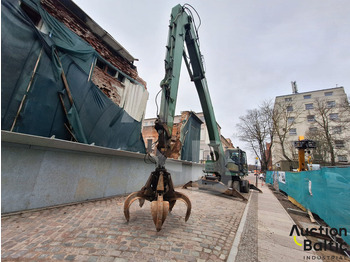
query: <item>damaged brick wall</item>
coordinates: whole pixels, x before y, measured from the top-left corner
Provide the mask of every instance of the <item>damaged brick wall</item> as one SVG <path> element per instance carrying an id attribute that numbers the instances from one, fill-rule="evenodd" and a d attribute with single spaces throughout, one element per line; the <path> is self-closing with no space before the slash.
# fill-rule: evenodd
<path id="1" fill-rule="evenodd" d="M 180 123 L 174 123 L 171 141 L 170 146 L 170 151 L 167 157 L 169 158 L 176 159 L 181 159 L 181 154 L 182 144 L 180 138 L 181 128 L 183 124 L 183 123 L 181 120 Z M 181 118 L 182 120 L 182 115 Z"/>
<path id="2" fill-rule="evenodd" d="M 181 154 L 182 144 L 180 139 L 181 133 L 181 128 L 186 122 L 189 119 L 191 112 L 187 111 L 183 111 L 182 113 L 181 111 L 181 116 L 176 116 L 174 119 L 174 123 L 172 132 L 172 136 L 170 146 L 170 151 L 169 151 L 167 156 L 168 158 L 177 159 L 181 159 Z M 148 141 L 150 138 L 154 144 L 158 139 L 158 134 L 154 127 L 154 123 L 152 126 L 143 126 L 142 133 L 146 147 L 147 147 Z M 153 146 L 153 150 L 149 152 L 153 155 L 157 154 L 156 153 L 156 146 Z M 154 122 L 155 118 L 153 121 Z"/>
<path id="3" fill-rule="evenodd" d="M 171 147 L 170 151 L 167 153 L 170 153 L 166 156 L 169 158 L 176 159 L 180 159 L 181 151 L 181 147 L 182 145 L 180 139 L 180 133 L 182 122 L 174 124 L 173 129 L 170 147 Z M 142 131 L 142 135 L 144 139 L 144 142 L 146 146 L 146 148 L 148 144 L 148 140 L 152 140 L 152 144 L 156 142 L 158 139 L 158 134 L 157 132 L 153 124 L 153 126 L 147 126 L 143 127 Z M 147 148 L 147 152 L 153 155 L 156 155 L 156 145 L 153 145 L 152 150 L 149 150 L 149 148 Z"/>
<path id="4" fill-rule="evenodd" d="M 142 129 L 142 134 L 146 148 L 146 150 L 147 152 L 153 154 L 151 155 L 155 155 L 156 151 L 155 150 L 155 146 L 152 144 L 155 143 L 158 139 L 158 134 L 155 128 L 154 129 L 154 124 L 153 125 L 143 126 Z M 149 140 L 151 140 L 152 148 L 149 147 Z M 154 122 L 154 120 L 152 121 Z"/>
<path id="5" fill-rule="evenodd" d="M 63 23 L 76 34 L 87 42 L 106 60 L 125 74 L 142 84 L 143 84 L 146 89 L 146 83 L 138 74 L 136 66 L 135 66 L 107 46 L 98 36 L 94 35 L 80 19 L 70 13 L 59 1 L 51 0 L 41 0 L 42 5 L 48 13 Z M 91 79 L 112 101 L 119 105 L 121 98 L 121 93 L 124 89 L 124 85 L 115 78 L 111 76 L 101 69 L 95 66 Z M 116 87 L 121 89 L 119 91 Z"/>
<path id="6" fill-rule="evenodd" d="M 124 89 L 124 85 L 122 84 L 115 78 L 106 73 L 101 69 L 96 66 L 94 69 L 91 80 L 98 87 L 115 103 L 120 106 L 121 97 L 121 93 L 123 92 L 118 91 L 116 87 L 117 86 L 122 89 Z"/>

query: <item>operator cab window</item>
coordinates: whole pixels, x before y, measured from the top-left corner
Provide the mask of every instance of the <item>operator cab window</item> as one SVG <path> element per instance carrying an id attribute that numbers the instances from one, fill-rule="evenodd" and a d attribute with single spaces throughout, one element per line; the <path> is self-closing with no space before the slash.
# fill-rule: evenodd
<path id="1" fill-rule="evenodd" d="M 239 162 L 239 153 L 237 152 L 231 152 L 230 157 L 230 158 L 234 163 L 238 164 Z"/>

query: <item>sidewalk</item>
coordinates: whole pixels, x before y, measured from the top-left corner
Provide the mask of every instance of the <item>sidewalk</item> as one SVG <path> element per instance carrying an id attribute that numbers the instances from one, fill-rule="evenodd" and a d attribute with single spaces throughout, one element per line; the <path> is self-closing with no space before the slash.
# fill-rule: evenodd
<path id="1" fill-rule="evenodd" d="M 265 183 L 263 187 L 259 181 L 259 187 L 264 193 L 252 192 L 247 206 L 242 218 L 241 224 L 238 229 L 234 243 L 227 261 L 231 262 L 233 261 L 240 262 L 251 261 L 268 262 L 281 261 L 285 262 L 306 261 L 308 256 L 316 255 L 312 252 L 303 250 L 303 246 L 298 246 L 294 241 L 293 237 L 289 236 L 294 223 L 292 219 Z M 296 241 L 302 245 L 304 241 L 304 237 L 300 236 L 296 236 Z M 240 237 L 238 241 L 236 239 Z M 322 261 L 318 259 L 317 261 Z"/>
<path id="2" fill-rule="evenodd" d="M 290 234 L 292 227 L 295 223 L 268 187 L 265 185 L 261 187 L 263 194 L 259 194 L 258 203 L 258 245 L 259 261 L 263 262 L 266 261 L 282 261 L 286 262 L 305 261 L 304 257 L 314 255 L 313 251 L 304 251 L 303 246 L 299 246 L 295 243 L 293 238 Z M 296 241 L 301 244 L 303 243 L 305 238 L 301 236 L 296 236 Z"/>

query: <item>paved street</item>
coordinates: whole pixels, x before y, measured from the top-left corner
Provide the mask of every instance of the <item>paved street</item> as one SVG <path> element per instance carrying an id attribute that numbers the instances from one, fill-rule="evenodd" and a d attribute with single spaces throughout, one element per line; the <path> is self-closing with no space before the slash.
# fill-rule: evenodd
<path id="1" fill-rule="evenodd" d="M 185 223 L 184 219 L 186 208 L 184 203 L 178 202 L 165 222 L 161 231 L 156 232 L 151 216 L 150 203 L 146 202 L 142 210 L 136 201 L 130 208 L 131 219 L 127 224 L 123 214 L 123 203 L 126 197 L 116 197 L 104 200 L 44 210 L 9 216 L 2 218 L 2 261 L 50 261 L 54 260 L 71 261 L 226 261 L 229 253 L 246 204 L 240 200 L 202 191 L 197 189 L 176 189 L 188 195 L 192 203 L 192 212 L 189 220 Z"/>

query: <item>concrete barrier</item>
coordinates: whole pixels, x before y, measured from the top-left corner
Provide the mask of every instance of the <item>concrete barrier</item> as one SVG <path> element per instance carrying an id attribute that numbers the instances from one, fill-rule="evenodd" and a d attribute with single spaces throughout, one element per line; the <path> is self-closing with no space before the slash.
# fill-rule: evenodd
<path id="1" fill-rule="evenodd" d="M 1 151 L 1 212 L 6 213 L 51 206 L 125 194 L 139 190 L 146 182 L 151 172 L 155 170 L 155 165 L 146 163 L 143 154 L 136 153 L 89 145 L 51 138 L 47 138 L 4 131 L 1 131 L 2 146 Z M 198 179 L 203 173 L 204 165 L 183 161 L 168 159 L 166 163 L 166 168 L 171 174 L 175 186 L 179 186 L 189 181 Z"/>

